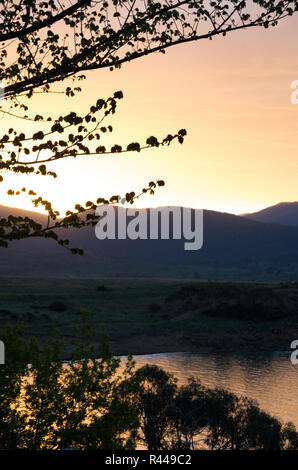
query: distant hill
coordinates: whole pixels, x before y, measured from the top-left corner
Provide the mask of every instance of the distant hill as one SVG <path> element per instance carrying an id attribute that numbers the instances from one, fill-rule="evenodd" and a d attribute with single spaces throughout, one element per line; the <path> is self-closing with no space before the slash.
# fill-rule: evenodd
<path id="1" fill-rule="evenodd" d="M 0 276 L 10 276 L 53 277 L 183 277 L 199 276 L 210 278 L 217 277 L 238 278 L 238 270 L 244 270 L 246 278 L 259 279 L 261 271 L 275 276 L 278 271 L 282 277 L 290 265 L 292 274 L 286 276 L 298 279 L 298 228 L 258 222 L 246 217 L 206 210 L 204 214 L 204 244 L 201 250 L 188 252 L 183 250 L 184 240 L 108 240 L 100 241 L 96 238 L 94 228 L 73 229 L 59 231 L 62 238 L 69 238 L 71 246 L 83 248 L 85 252 L 83 257 L 73 255 L 52 240 L 34 238 L 13 242 L 8 249 L 0 249 Z M 47 216 L 0 206 L 0 217 L 9 214 L 37 217 L 41 223 L 46 222 Z"/>
<path id="2" fill-rule="evenodd" d="M 6 217 L 9 215 L 17 216 L 21 216 L 25 217 L 26 216 L 32 218 L 38 222 L 41 223 L 46 223 L 47 219 L 47 216 L 39 213 L 38 212 L 30 211 L 22 209 L 11 207 L 0 205 L 0 218 L 2 217 Z"/>
<path id="3" fill-rule="evenodd" d="M 247 218 L 261 222 L 271 223 L 284 225 L 291 226 L 298 226 L 298 202 L 292 202 L 288 203 L 284 202 L 269 207 L 257 212 L 243 215 Z"/>

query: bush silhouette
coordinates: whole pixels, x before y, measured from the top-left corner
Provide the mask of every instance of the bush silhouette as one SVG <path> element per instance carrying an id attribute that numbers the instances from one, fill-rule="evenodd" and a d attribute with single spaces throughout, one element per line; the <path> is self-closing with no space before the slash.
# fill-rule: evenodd
<path id="1" fill-rule="evenodd" d="M 55 301 L 51 303 L 49 307 L 52 311 L 58 312 L 62 312 L 66 311 L 68 307 L 67 306 L 64 302 L 60 301 Z"/>
<path id="2" fill-rule="evenodd" d="M 35 339 L 26 340 L 21 325 L 12 326 L 8 323 L 0 336 L 6 347 L 6 364 L 0 366 L 0 449 L 86 449 L 131 450 L 141 443 L 149 450 L 190 450 L 202 447 L 207 449 L 224 450 L 258 449 L 263 450 L 298 449 L 298 435 L 292 422 L 285 424 L 261 410 L 255 402 L 222 389 L 207 389 L 196 378 L 189 378 L 187 384 L 179 386 L 175 377 L 157 366 L 147 365 L 136 370 L 132 358 L 128 358 L 124 368 L 120 369 L 120 359 L 113 356 L 104 330 L 96 331 L 91 327 L 87 312 L 83 312 L 80 324 L 76 326 L 71 360 L 65 365 L 62 359 L 63 345 L 59 335 L 43 347 L 39 347 Z"/>

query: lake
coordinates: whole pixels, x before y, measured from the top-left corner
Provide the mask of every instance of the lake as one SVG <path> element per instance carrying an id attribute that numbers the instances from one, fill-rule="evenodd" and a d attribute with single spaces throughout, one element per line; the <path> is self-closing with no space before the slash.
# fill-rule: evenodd
<path id="1" fill-rule="evenodd" d="M 248 357 L 227 356 L 191 353 L 170 353 L 166 354 L 158 354 L 134 356 L 138 368 L 148 363 L 157 365 L 174 374 L 178 379 L 180 383 L 185 383 L 187 377 L 192 375 L 200 379 L 202 384 L 209 387 L 220 387 L 225 388 L 237 394 L 257 400 L 261 408 L 285 422 L 292 421 L 298 430 L 298 365 L 291 365 L 289 355 L 262 356 Z"/>

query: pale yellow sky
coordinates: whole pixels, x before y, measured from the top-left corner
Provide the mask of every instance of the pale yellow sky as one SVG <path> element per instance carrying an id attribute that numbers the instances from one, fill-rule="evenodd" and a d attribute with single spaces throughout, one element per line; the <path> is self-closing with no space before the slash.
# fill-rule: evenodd
<path id="1" fill-rule="evenodd" d="M 298 106 L 290 103 L 291 81 L 298 79 L 297 16 L 284 21 L 278 28 L 241 31 L 223 38 L 170 48 L 165 55 L 159 54 L 149 56 L 126 65 L 119 71 L 93 71 L 83 83 L 83 92 L 74 100 L 67 100 L 59 95 L 38 96 L 31 113 L 64 113 L 67 109 L 86 110 L 100 97 L 107 97 L 119 89 L 123 90 L 125 99 L 120 102 L 116 115 L 107 120 L 115 128 L 109 143 L 127 144 L 138 139 L 142 143 L 150 134 L 161 138 L 181 128 L 187 128 L 188 135 L 183 146 L 175 143 L 168 148 L 152 149 L 143 152 L 112 156 L 94 156 L 71 159 L 52 165 L 59 175 L 57 180 L 47 177 L 19 177 L 7 178 L 7 183 L 1 185 L 1 204 L 31 208 L 30 202 L 4 195 L 8 187 L 26 185 L 54 203 L 54 207 L 62 211 L 100 196 L 122 195 L 128 190 L 139 190 L 151 180 L 163 178 L 167 185 L 159 189 L 155 196 L 145 197 L 138 202 L 137 206 L 182 205 L 239 213 L 257 210 L 282 201 L 298 200 L 297 178 L 298 162 Z M 12 122 L 5 118 L 0 121 L 1 129 L 5 130 Z M 19 121 L 18 125 L 25 129 L 26 125 Z"/>

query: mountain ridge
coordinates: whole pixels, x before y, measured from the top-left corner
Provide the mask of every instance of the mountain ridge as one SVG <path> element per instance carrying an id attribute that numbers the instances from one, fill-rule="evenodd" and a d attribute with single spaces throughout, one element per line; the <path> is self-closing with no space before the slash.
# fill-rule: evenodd
<path id="1" fill-rule="evenodd" d="M 298 201 L 292 202 L 282 202 L 265 208 L 259 211 L 252 213 L 247 213 L 242 215 L 242 216 L 252 220 L 283 225 L 298 227 Z"/>
<path id="2" fill-rule="evenodd" d="M 57 230 L 61 237 L 70 239 L 70 246 L 84 249 L 84 256 L 75 256 L 52 240 L 35 238 L 20 240 L 11 243 L 8 249 L 0 249 L 0 276 L 15 275 L 54 277 L 140 276 L 172 276 L 200 272 L 207 267 L 212 267 L 213 273 L 236 268 L 246 269 L 250 266 L 254 266 L 254 272 L 256 276 L 263 265 L 271 269 L 287 270 L 292 266 L 298 277 L 298 227 L 265 223 L 241 216 L 214 211 L 204 210 L 204 241 L 202 250 L 188 252 L 183 250 L 184 240 L 128 240 L 97 240 L 94 227 L 86 227 L 79 229 L 61 229 Z M 0 206 L 0 217 L 8 213 L 31 216 L 32 212 Z M 39 214 L 40 221 L 47 222 L 47 216 Z"/>

